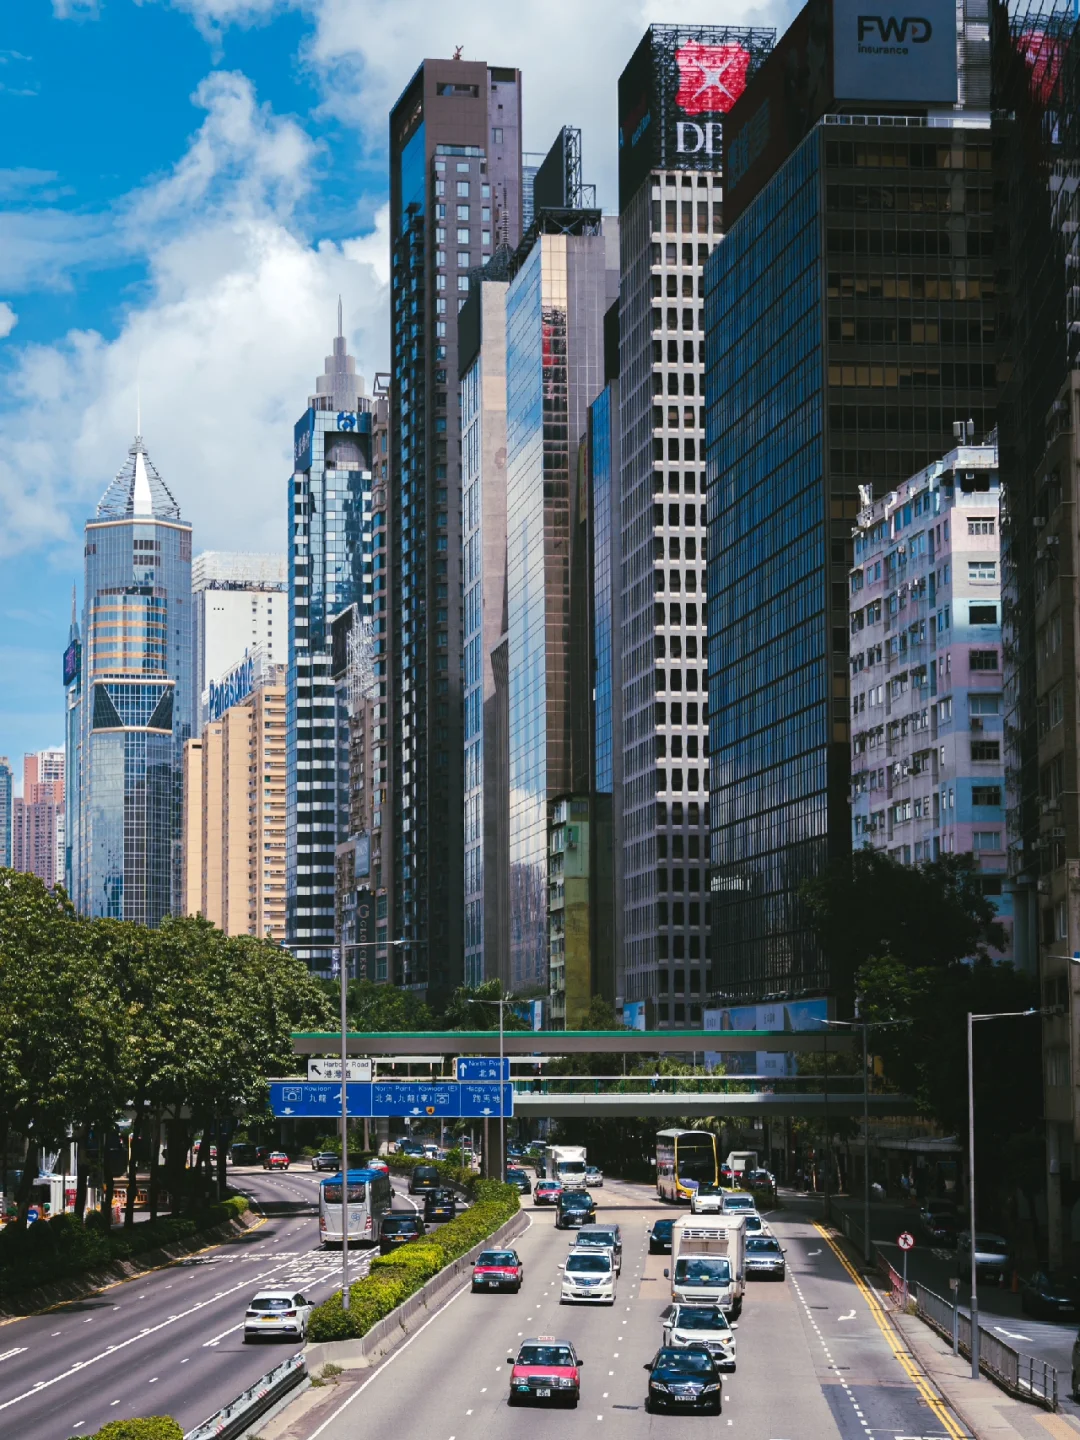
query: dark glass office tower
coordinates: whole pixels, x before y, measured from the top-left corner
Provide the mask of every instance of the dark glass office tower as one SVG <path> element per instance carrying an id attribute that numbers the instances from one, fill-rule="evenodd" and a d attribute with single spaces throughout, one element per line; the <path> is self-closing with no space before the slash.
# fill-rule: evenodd
<path id="1" fill-rule="evenodd" d="M 521 231 L 521 72 L 477 62 L 427 59 L 421 64 L 390 115 L 391 185 L 392 395 L 391 431 L 395 437 L 389 493 L 392 732 L 395 885 L 392 936 L 410 942 L 396 951 L 395 982 L 444 994 L 463 978 L 463 795 L 460 422 L 458 384 L 457 313 L 468 297 L 470 270 L 485 263 L 498 245 L 517 246 Z"/>
<path id="2" fill-rule="evenodd" d="M 708 499 L 708 633 L 713 990 L 723 996 L 757 998 L 834 990 L 851 1003 L 810 934 L 797 891 L 831 858 L 849 852 L 849 666 L 858 665 L 887 690 L 904 677 L 921 640 L 906 633 L 902 582 L 887 595 L 889 639 L 883 648 L 860 654 L 847 620 L 851 533 L 863 486 L 880 496 L 951 447 L 953 420 L 971 419 L 980 438 L 994 425 L 997 341 L 989 113 L 956 111 L 956 59 L 951 7 L 938 69 L 926 60 L 872 101 L 839 100 L 841 31 L 832 72 L 828 8 L 815 4 L 800 16 L 732 113 L 726 128 L 725 238 L 705 268 L 705 390 Z M 793 97 L 785 80 L 816 57 L 826 69 Z M 856 92 L 865 55 L 851 50 Z"/>

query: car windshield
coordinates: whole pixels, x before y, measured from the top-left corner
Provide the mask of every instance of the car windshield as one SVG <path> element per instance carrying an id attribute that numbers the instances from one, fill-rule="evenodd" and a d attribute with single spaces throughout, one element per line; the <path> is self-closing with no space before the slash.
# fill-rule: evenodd
<path id="1" fill-rule="evenodd" d="M 707 1374 L 712 1372 L 714 1368 L 712 1360 L 707 1352 L 690 1349 L 664 1347 L 658 1353 L 654 1368 L 658 1368 L 681 1371 L 694 1374 Z"/>
<path id="2" fill-rule="evenodd" d="M 747 1239 L 747 1250 L 756 1253 L 779 1253 L 781 1248 L 778 1241 L 773 1237 L 757 1235 Z"/>
<path id="3" fill-rule="evenodd" d="M 334 1184 L 324 1182 L 322 1187 L 324 1199 L 327 1204 L 340 1204 L 342 1199 L 342 1187 L 340 1183 Z M 363 1203 L 366 1199 L 366 1186 L 362 1183 L 354 1183 L 349 1185 L 349 1193 L 348 1198 L 350 1203 Z"/>
<path id="4" fill-rule="evenodd" d="M 724 1198 L 723 1205 L 725 1210 L 730 1212 L 739 1211 L 752 1211 L 756 1209 L 756 1203 L 752 1196 L 736 1195 L 730 1195 Z"/>
<path id="5" fill-rule="evenodd" d="M 486 1266 L 512 1266 L 517 1264 L 517 1258 L 513 1251 L 482 1251 L 475 1264 Z"/>
<path id="6" fill-rule="evenodd" d="M 563 1193 L 560 1201 L 565 1209 L 588 1209 L 592 1207 L 591 1197 L 585 1192 L 581 1191 Z"/>
<path id="7" fill-rule="evenodd" d="M 291 1297 L 281 1296 L 264 1297 L 253 1298 L 249 1308 L 256 1311 L 282 1311 L 291 1308 L 293 1303 Z"/>
<path id="8" fill-rule="evenodd" d="M 436 1167 L 423 1165 L 414 1168 L 413 1173 L 414 1177 L 418 1179 L 439 1179 L 439 1173 Z"/>
<path id="9" fill-rule="evenodd" d="M 419 1226 L 418 1220 L 413 1216 L 393 1217 L 384 1217 L 382 1225 L 383 1234 L 390 1233 L 418 1232 Z"/>
<path id="10" fill-rule="evenodd" d="M 693 1331 L 725 1331 L 730 1329 L 729 1323 L 722 1310 L 715 1307 L 701 1306 L 677 1307 L 673 1322 L 674 1328 Z"/>
<path id="11" fill-rule="evenodd" d="M 1000 1237 L 991 1235 L 979 1234 L 976 1237 L 976 1248 L 979 1252 L 997 1255 L 1005 1255 L 1009 1252 L 1006 1242 Z"/>
<path id="12" fill-rule="evenodd" d="M 676 1262 L 674 1277 L 676 1283 L 687 1285 L 698 1285 L 703 1286 L 730 1283 L 730 1265 L 728 1259 L 714 1258 L 682 1258 Z"/>
<path id="13" fill-rule="evenodd" d="M 615 1237 L 612 1232 L 594 1231 L 582 1232 L 576 1242 L 578 1247 L 615 1248 Z"/>
<path id="14" fill-rule="evenodd" d="M 611 1257 L 605 1253 L 583 1254 L 574 1253 L 569 1256 L 565 1266 L 568 1272 L 597 1272 L 608 1273 L 611 1269 Z"/>
<path id="15" fill-rule="evenodd" d="M 756 1212 L 748 1212 L 745 1217 L 746 1228 L 747 1232 L 760 1231 L 763 1227 L 763 1222 Z"/>
<path id="16" fill-rule="evenodd" d="M 652 1232 L 657 1238 L 670 1239 L 672 1235 L 673 1221 L 669 1219 L 665 1220 L 657 1220 L 654 1224 Z"/>
<path id="17" fill-rule="evenodd" d="M 506 1172 L 508 1178 L 520 1179 L 525 1177 L 525 1173 L 521 1168 L 509 1167 Z"/>
<path id="18" fill-rule="evenodd" d="M 550 1344 L 523 1345 L 518 1355 L 517 1364 L 523 1366 L 573 1366 L 575 1362 L 572 1350 L 566 1346 Z"/>
<path id="19" fill-rule="evenodd" d="M 715 1195 L 722 1194 L 722 1187 L 714 1183 L 701 1183 L 698 1187 L 698 1195 Z"/>

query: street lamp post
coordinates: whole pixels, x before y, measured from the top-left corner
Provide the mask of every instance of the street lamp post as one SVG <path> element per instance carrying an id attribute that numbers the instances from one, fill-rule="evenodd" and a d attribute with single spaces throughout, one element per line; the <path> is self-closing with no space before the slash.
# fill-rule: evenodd
<path id="1" fill-rule="evenodd" d="M 348 1247 L 348 1200 L 349 1188 L 348 1179 L 347 1084 L 347 1036 L 346 1009 L 348 970 L 343 947 L 339 959 L 340 993 L 341 1055 L 341 1082 L 340 1087 L 342 1127 L 341 1133 L 342 1145 L 341 1165 L 342 1181 L 341 1212 L 342 1238 L 342 1309 L 350 1309 Z M 404 940 L 376 941 L 354 942 L 351 948 L 382 948 L 406 944 Z"/>
<path id="2" fill-rule="evenodd" d="M 1035 1007 L 1020 1012 L 997 1012 L 982 1014 L 967 1013 L 968 1106 L 969 1180 L 970 1285 L 971 1376 L 974 1381 L 980 1379 L 980 1355 L 978 1314 L 976 1257 L 977 1253 L 976 1225 L 975 1148 L 973 1057 L 973 1026 L 975 1022 L 1003 1018 L 1021 1018 L 1043 1013 Z"/>
<path id="3" fill-rule="evenodd" d="M 466 999 L 467 1004 L 494 1004 L 498 1006 L 499 1018 L 499 1077 L 498 1081 L 499 1103 L 500 1148 L 500 1164 L 503 1169 L 499 1179 L 505 1179 L 506 1156 L 505 1137 L 505 1118 L 504 1087 L 504 1008 L 512 1002 L 504 998 L 492 999 L 484 997 Z"/>

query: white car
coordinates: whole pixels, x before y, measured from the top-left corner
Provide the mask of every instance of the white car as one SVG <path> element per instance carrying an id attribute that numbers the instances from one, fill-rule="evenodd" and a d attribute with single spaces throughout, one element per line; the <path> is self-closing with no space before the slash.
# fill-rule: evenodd
<path id="1" fill-rule="evenodd" d="M 298 1291 L 280 1290 L 260 1290 L 249 1303 L 244 1320 L 244 1342 L 248 1343 L 261 1336 L 282 1336 L 301 1340 L 305 1339 L 313 1304 Z"/>
<path id="2" fill-rule="evenodd" d="M 710 1184 L 702 1184 L 691 1194 L 691 1213 L 696 1214 L 721 1213 L 724 1197 L 728 1192 L 718 1185 Z"/>
<path id="3" fill-rule="evenodd" d="M 729 1371 L 736 1370 L 736 1342 L 733 1332 L 738 1322 L 732 1324 L 719 1306 L 675 1304 L 667 1307 L 661 1315 L 664 1331 L 663 1345 L 671 1347 L 704 1346 L 710 1351 L 719 1369 Z"/>
<path id="4" fill-rule="evenodd" d="M 614 1305 L 616 1298 L 616 1273 L 613 1255 L 609 1250 L 572 1250 L 563 1266 L 560 1303 L 575 1302 L 584 1302 Z"/>

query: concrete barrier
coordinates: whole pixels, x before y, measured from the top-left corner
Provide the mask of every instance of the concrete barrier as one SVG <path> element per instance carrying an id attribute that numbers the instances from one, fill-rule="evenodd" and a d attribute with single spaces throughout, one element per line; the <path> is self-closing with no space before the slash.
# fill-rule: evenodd
<path id="1" fill-rule="evenodd" d="M 460 1286 L 482 1250 L 504 1246 L 522 1233 L 530 1223 L 528 1211 L 520 1211 L 485 1240 L 449 1264 L 415 1293 L 358 1339 L 312 1343 L 306 1346 L 303 1353 L 309 1373 L 316 1374 L 323 1363 L 332 1362 L 346 1369 L 368 1368 L 379 1362 L 418 1329 Z"/>

